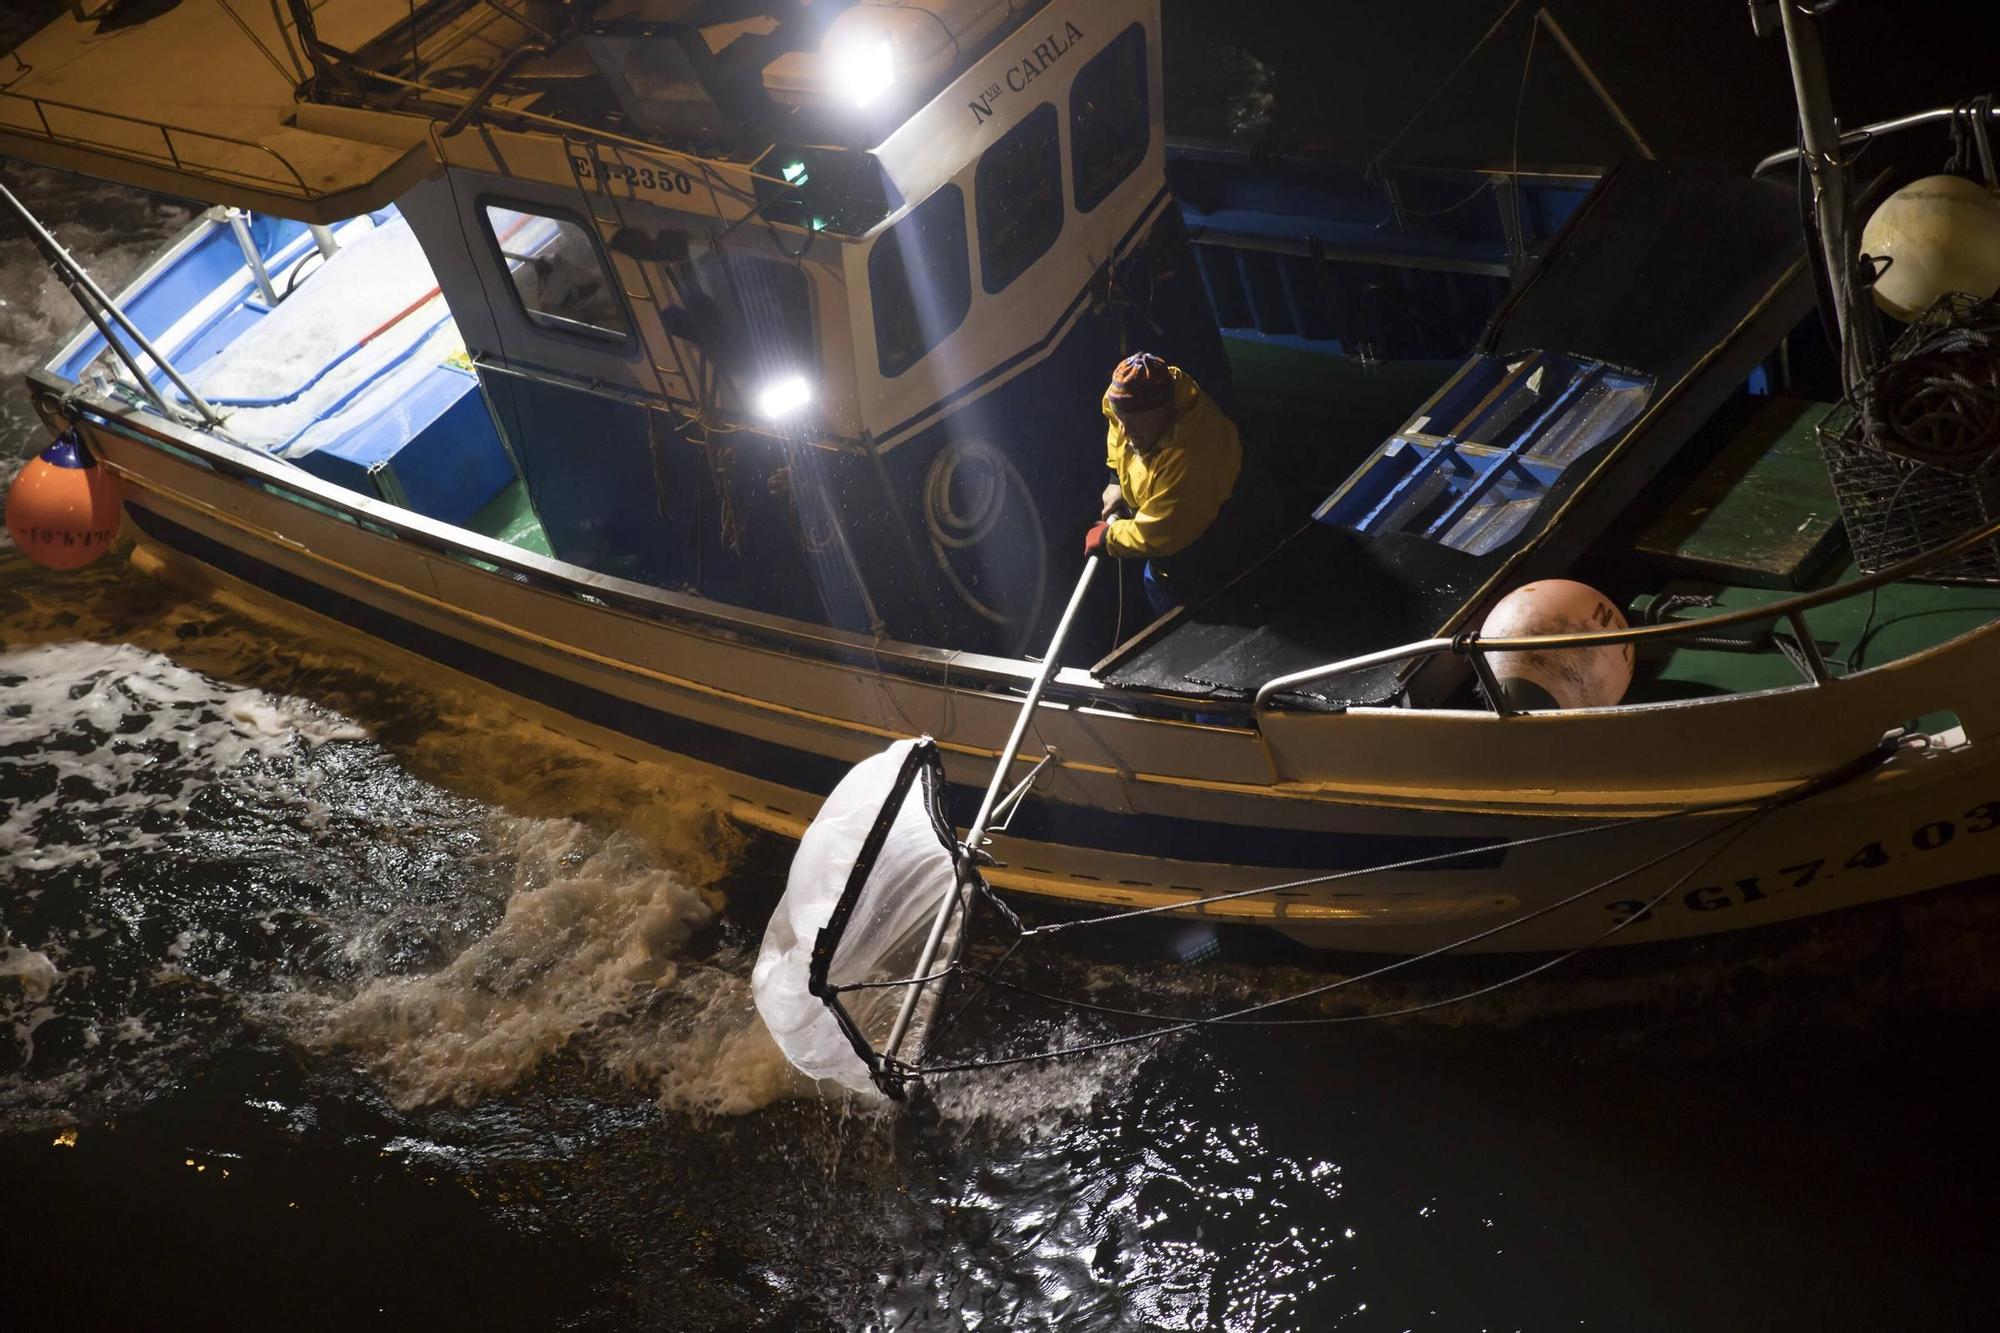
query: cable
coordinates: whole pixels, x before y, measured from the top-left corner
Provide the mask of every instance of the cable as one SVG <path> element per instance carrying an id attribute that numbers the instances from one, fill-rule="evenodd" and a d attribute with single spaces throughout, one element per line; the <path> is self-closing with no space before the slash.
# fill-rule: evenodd
<path id="1" fill-rule="evenodd" d="M 1127 910 L 1030 928 L 1027 934 L 1051 934 L 1071 929 L 1195 909 L 1265 895 L 1284 893 L 1374 874 L 1424 868 L 1471 855 L 1506 851 L 1637 824 L 1676 819 L 1740 807 L 1740 800 L 1671 810 L 1496 843 L 1485 843 L 1400 861 L 1340 871 L 1304 879 Z"/>
<path id="2" fill-rule="evenodd" d="M 1125 1008 L 1049 995 L 982 969 L 964 968 L 966 975 L 1057 1006 L 1164 1024 L 1153 1030 L 1022 1055 L 920 1066 L 897 1063 L 904 1074 L 920 1077 L 1052 1060 L 1155 1040 L 1207 1026 L 1304 1026 L 1394 1018 L 1441 1008 L 1492 993 L 1550 969 L 1602 943 L 1643 918 L 1760 821 L 1775 811 L 1857 778 L 1888 759 L 1895 749 L 1886 744 L 1827 774 L 1801 782 L 1780 795 L 1751 808 L 1717 828 L 1708 829 L 1654 857 L 1515 918 L 1413 956 L 1397 959 L 1370 971 L 1219 1014 L 1193 1018 Z M 1483 941 L 1581 901 L 1717 838 L 1724 840 L 1631 913 L 1582 944 L 1502 980 L 1461 993 L 1392 1011 L 1287 1019 L 1256 1019 L 1255 1015 L 1371 980 Z"/>
<path id="3" fill-rule="evenodd" d="M 291 296 L 300 282 L 309 270 L 308 266 L 315 257 L 320 258 L 322 267 L 326 258 L 324 253 L 315 249 L 294 265 L 286 283 L 283 299 Z"/>
<path id="4" fill-rule="evenodd" d="M 1414 126 L 1428 111 L 1520 6 L 1521 0 L 1511 0 L 1486 31 L 1443 79 L 1433 84 L 1431 93 L 1389 141 L 1368 161 L 1368 176 L 1379 179 L 1379 166 Z"/>
<path id="5" fill-rule="evenodd" d="M 1434 218 L 1449 214 L 1475 201 L 1481 194 L 1494 187 L 1494 180 L 1491 176 L 1483 178 L 1473 189 L 1453 203 L 1434 209 L 1419 210 L 1406 208 L 1391 211 L 1390 215 L 1375 227 L 1379 230 L 1395 220 L 1398 210 L 1403 218 Z"/>
<path id="6" fill-rule="evenodd" d="M 1114 651 L 1123 641 L 1122 627 L 1124 611 L 1126 578 L 1123 566 L 1113 566 L 1118 576 L 1116 580 L 1116 613 L 1114 623 L 1114 632 L 1110 646 Z"/>
<path id="7" fill-rule="evenodd" d="M 1371 970 L 1219 1015 L 1196 1017 L 1135 1010 L 1051 995 L 995 976 L 986 978 L 991 983 L 1057 1005 L 1115 1016 L 1159 1022 L 1197 1025 L 1243 1024 L 1246 1016 L 1312 998 L 1393 973 L 1487 940 L 1595 895 L 1624 880 L 1651 869 L 1752 818 L 1768 812 L 1769 807 L 1757 807 L 1719 830 L 1707 830 L 1644 863 L 1629 867 L 1558 900 L 1549 902 L 1523 915 L 1418 954 L 1396 959 Z M 1601 937 L 1571 951 L 1570 956 L 1601 941 Z M 967 968 L 966 975 L 983 975 L 979 970 Z M 1684 876 L 1660 896 L 1676 889 Z M 1312 1020 L 1263 1020 L 1268 1023 Z M 1708 863 L 1704 861 L 1691 868 L 1688 874 Z M 1630 923 L 1621 921 L 1614 929 Z"/>
<path id="8" fill-rule="evenodd" d="M 1540 24 L 1532 24 L 1522 69 L 1512 127 L 1511 170 L 1510 178 L 1513 227 L 1512 244 L 1519 248 L 1516 257 L 1524 264 L 1527 257 L 1527 243 L 1521 232 L 1521 205 L 1519 136 L 1533 54 L 1540 29 Z"/>

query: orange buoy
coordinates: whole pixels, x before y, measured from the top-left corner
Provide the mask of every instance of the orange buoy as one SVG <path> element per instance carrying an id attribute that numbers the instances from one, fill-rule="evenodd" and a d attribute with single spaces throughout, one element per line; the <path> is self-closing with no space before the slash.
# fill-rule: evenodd
<path id="1" fill-rule="evenodd" d="M 122 512 L 122 483 L 88 455 L 73 433 L 66 433 L 22 469 L 10 488 L 5 505 L 5 524 L 16 545 L 27 558 L 50 569 L 73 570 L 89 564 L 107 551 L 118 534 Z"/>

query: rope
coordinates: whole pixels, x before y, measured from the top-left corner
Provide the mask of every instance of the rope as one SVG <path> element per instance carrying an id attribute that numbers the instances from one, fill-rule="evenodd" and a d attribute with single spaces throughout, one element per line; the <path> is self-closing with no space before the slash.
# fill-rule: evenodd
<path id="1" fill-rule="evenodd" d="M 949 445 L 932 462 L 923 491 L 924 518 L 935 561 L 961 603 L 981 618 L 1001 628 L 1017 627 L 1012 650 L 1020 652 L 1039 621 L 1046 590 L 1048 556 L 1043 520 L 1031 490 L 1014 463 L 1000 450 L 983 442 L 966 441 Z M 949 551 L 974 551 L 995 531 L 1006 511 L 1010 490 L 1015 493 L 1036 537 L 1031 546 L 1037 562 L 1026 611 L 1009 612 L 988 603 L 957 573 Z M 975 487 L 963 512 L 953 502 L 953 480 L 960 468 L 968 464 L 986 469 L 986 483 Z"/>
<path id="2" fill-rule="evenodd" d="M 1370 179 L 1379 179 L 1382 164 L 1419 120 L 1424 116 L 1519 7 L 1522 0 L 1511 0 L 1483 34 L 1466 52 L 1453 69 L 1442 79 L 1433 84 L 1431 93 L 1417 108 L 1390 140 L 1368 160 L 1367 174 Z"/>
<path id="3" fill-rule="evenodd" d="M 1053 934 L 1066 930 L 1188 910 L 1260 896 L 1297 890 L 1380 873 L 1423 868 L 1474 854 L 1507 851 L 1638 824 L 1673 820 L 1735 808 L 1741 801 L 1726 801 L 1688 807 L 1494 843 L 1485 843 L 1409 859 L 1340 871 L 1307 878 L 1066 921 L 1052 922 L 1023 931 L 1025 935 Z"/>
<path id="4" fill-rule="evenodd" d="M 1924 335 L 1857 385 L 1853 397 L 1866 444 L 1898 457 L 1960 473 L 1978 470 L 2000 450 L 2000 327 L 2000 308 L 1984 302 L 1951 319 L 1950 324 Z"/>
<path id="5" fill-rule="evenodd" d="M 963 969 L 968 976 L 1060 1007 L 1163 1024 L 1151 1030 L 1020 1055 L 926 1065 L 897 1064 L 906 1075 L 925 1077 L 1068 1058 L 1165 1038 L 1207 1026 L 1305 1026 L 1390 1019 L 1435 1010 L 1484 996 L 1533 977 L 1598 946 L 1647 915 L 1772 812 L 1852 780 L 1886 760 L 1895 748 L 1889 743 L 1830 773 L 1804 782 L 1713 829 L 1706 830 L 1660 854 L 1523 915 L 1417 955 L 1398 959 L 1366 972 L 1215 1015 L 1192 1017 L 1123 1008 L 1048 994 L 998 976 L 997 970 Z M 1502 980 L 1442 998 L 1388 1011 L 1288 1019 L 1260 1019 L 1253 1016 L 1380 977 L 1483 941 L 1574 904 L 1720 837 L 1721 841 L 1635 911 L 1582 944 Z M 1000 965 L 1014 955 L 1011 947 Z"/>
<path id="6" fill-rule="evenodd" d="M 1522 117 L 1535 45 L 1540 29 L 1539 23 L 1530 26 L 1529 40 L 1523 63 L 1512 124 L 1510 192 L 1512 209 L 1512 234 L 1508 241 L 1513 250 L 1510 258 L 1518 264 L 1524 264 L 1527 257 L 1527 243 L 1521 231 L 1521 204 L 1519 140 Z"/>
<path id="7" fill-rule="evenodd" d="M 1726 831 L 1740 835 L 1747 823 L 1770 812 L 1762 806 L 1717 829 L 1708 830 L 1647 861 L 1614 874 L 1572 894 L 1503 923 L 1423 953 L 1397 959 L 1369 971 L 1219 1015 L 1193 1017 L 1127 1009 L 1050 995 L 1000 978 L 988 978 L 995 984 L 1064 1007 L 1130 1018 L 1198 1026 L 1213 1025 L 1263 1026 L 1304 1024 L 1396 1016 L 1391 1014 L 1352 1015 L 1334 1018 L 1249 1020 L 1246 1016 L 1306 1000 L 1381 977 L 1448 954 L 1499 935 L 1592 896 L 1683 853 Z M 1709 864 L 1725 843 L 1633 914 L 1593 940 L 1553 959 L 1557 962 L 1595 946 L 1677 890 L 1693 873 Z M 1546 963 L 1517 976 L 1521 980 L 1552 964 Z M 1422 1007 L 1441 1007 L 1443 1000 Z M 967 969 L 968 975 L 980 975 L 975 969 Z"/>
<path id="8" fill-rule="evenodd" d="M 1989 187 L 1994 185 L 1994 165 L 1987 133 L 1994 100 L 1990 93 L 1967 98 L 1953 107 L 1948 127 L 1953 150 L 1941 170 L 1943 174 L 1982 178 Z"/>

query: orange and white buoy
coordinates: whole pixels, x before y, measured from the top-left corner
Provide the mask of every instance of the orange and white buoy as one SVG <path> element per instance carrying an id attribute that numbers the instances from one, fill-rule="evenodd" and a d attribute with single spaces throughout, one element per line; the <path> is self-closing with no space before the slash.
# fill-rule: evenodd
<path id="1" fill-rule="evenodd" d="M 27 558 L 50 569 L 71 570 L 90 564 L 109 549 L 118 534 L 122 513 L 123 484 L 93 460 L 73 434 L 66 433 L 24 467 L 10 488 L 5 505 L 6 528 L 17 546 Z"/>

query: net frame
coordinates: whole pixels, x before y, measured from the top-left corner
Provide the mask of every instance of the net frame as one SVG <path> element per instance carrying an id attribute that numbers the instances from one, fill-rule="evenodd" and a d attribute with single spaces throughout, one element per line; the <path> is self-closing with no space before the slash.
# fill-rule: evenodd
<path id="1" fill-rule="evenodd" d="M 914 784 L 921 782 L 921 803 L 928 820 L 950 858 L 953 873 L 951 893 L 963 902 L 968 888 L 984 881 L 957 836 L 944 807 L 946 783 L 941 756 L 935 740 L 927 736 L 914 740 L 856 856 L 846 882 L 825 925 L 817 931 L 809 962 L 807 992 L 825 1004 L 878 1089 L 893 1100 L 903 1100 L 917 1066 L 876 1049 L 840 997 L 853 989 L 939 985 L 955 966 L 952 962 L 932 976 L 877 983 L 837 984 L 829 978 L 834 960 L 889 835 Z M 905 1038 L 921 1046 L 928 1015 L 925 1024 L 911 1029 Z"/>

